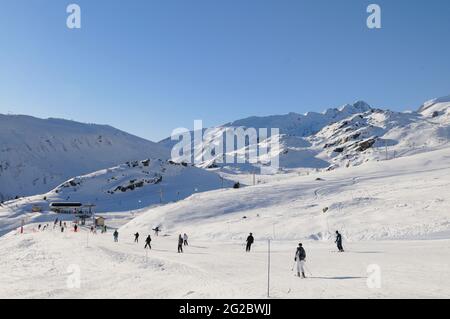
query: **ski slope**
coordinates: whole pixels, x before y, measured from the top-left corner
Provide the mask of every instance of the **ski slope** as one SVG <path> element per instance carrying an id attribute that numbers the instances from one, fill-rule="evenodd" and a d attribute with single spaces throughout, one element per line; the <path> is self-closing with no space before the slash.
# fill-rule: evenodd
<path id="1" fill-rule="evenodd" d="M 121 236 L 118 243 L 113 243 L 112 234 L 90 235 L 88 245 L 86 232 L 61 234 L 58 230 L 0 238 L 0 265 L 3 270 L 0 274 L 0 297 L 5 298 L 232 298 L 267 298 L 267 250 L 265 242 L 257 241 L 253 252 L 246 254 L 243 246 L 236 242 L 206 241 L 191 240 L 191 244 L 183 254 L 176 254 L 176 237 L 153 237 L 153 250 L 145 252 L 142 243 L 134 245 L 132 237 Z M 292 268 L 296 242 L 272 242 L 270 298 L 412 298 L 427 297 L 444 298 L 450 295 L 450 275 L 447 269 L 450 258 L 449 240 L 435 241 L 401 241 L 361 242 L 349 244 L 347 254 L 335 253 L 333 244 L 314 241 L 304 243 L 307 253 L 308 280 L 295 277 Z M 377 264 L 381 271 L 381 288 L 369 288 L 367 284 L 368 266 Z M 80 275 L 80 289 L 69 285 L 75 269 Z"/>
<path id="2" fill-rule="evenodd" d="M 123 231 L 131 232 L 137 229 L 147 231 L 155 225 L 161 225 L 167 230 L 175 232 L 186 230 L 203 238 L 227 240 L 232 239 L 242 239 L 243 234 L 253 230 L 260 239 L 271 237 L 283 240 L 312 239 L 327 239 L 338 228 L 349 241 L 422 238 L 450 230 L 450 205 L 448 189 L 450 188 L 450 148 L 445 149 L 387 161 L 369 162 L 357 167 L 343 168 L 335 171 L 301 176 L 294 174 L 278 175 L 266 177 L 265 184 L 240 189 L 219 190 L 195 195 L 183 201 L 149 210 L 123 227 Z M 327 212 L 323 213 L 324 208 L 328 208 Z"/>
<path id="3" fill-rule="evenodd" d="M 43 232 L 36 231 L 36 224 L 27 225 L 23 235 L 12 232 L 0 238 L 0 297 L 53 298 L 266 298 L 267 268 L 267 239 L 272 238 L 271 298 L 412 298 L 427 297 L 448 298 L 450 294 L 450 274 L 447 269 L 450 261 L 450 201 L 448 190 L 450 186 L 450 148 L 435 151 L 388 161 L 369 162 L 357 167 L 343 168 L 334 171 L 308 175 L 289 174 L 263 177 L 265 183 L 240 189 L 218 190 L 196 194 L 176 203 L 142 210 L 131 220 L 107 221 L 110 226 L 119 227 L 120 243 L 113 243 L 111 230 L 106 234 L 88 234 L 84 229 L 78 233 L 50 229 Z M 296 278 L 291 270 L 296 246 L 299 241 L 303 242 L 307 255 L 307 264 L 310 278 L 303 280 Z M 369 288 L 367 282 L 371 265 L 377 265 L 381 272 L 381 288 Z M 157 224 L 163 228 L 159 237 L 153 236 L 152 251 L 144 252 L 144 239 Z M 191 244 L 182 255 L 176 253 L 177 235 L 187 232 Z M 337 228 L 343 233 L 345 253 L 336 253 L 332 234 Z M 73 269 L 80 269 L 81 287 L 67 288 L 67 281 L 73 274 Z M 244 241 L 249 232 L 253 232 L 256 240 L 253 253 L 244 253 Z M 133 244 L 133 235 L 137 230 L 141 235 L 141 244 Z"/>

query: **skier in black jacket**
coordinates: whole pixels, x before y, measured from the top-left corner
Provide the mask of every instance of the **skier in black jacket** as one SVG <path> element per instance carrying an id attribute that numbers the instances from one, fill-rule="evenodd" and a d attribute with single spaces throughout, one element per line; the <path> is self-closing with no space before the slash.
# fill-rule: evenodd
<path id="1" fill-rule="evenodd" d="M 306 278 L 305 274 L 305 270 L 304 268 L 306 260 L 306 253 L 302 245 L 302 243 L 299 243 L 299 245 L 296 251 L 295 256 L 295 260 L 297 263 L 297 273 L 298 277 L 305 278 Z"/>
<path id="2" fill-rule="evenodd" d="M 250 252 L 251 250 L 251 246 L 254 242 L 254 238 L 251 232 L 247 238 L 246 242 L 247 242 L 246 248 L 246 252 Z"/>
<path id="3" fill-rule="evenodd" d="M 137 243 L 139 242 L 139 233 L 138 232 L 134 234 L 135 238 L 134 242 Z"/>
<path id="4" fill-rule="evenodd" d="M 151 250 L 152 249 L 151 244 L 151 237 L 149 234 L 148 237 L 146 239 L 146 243 L 144 247 L 145 250 L 147 247 Z"/>
<path id="5" fill-rule="evenodd" d="M 183 253 L 183 245 L 184 241 L 182 236 L 180 233 L 178 240 L 178 253 Z"/>
<path id="6" fill-rule="evenodd" d="M 342 244 L 342 238 L 341 234 L 337 231 L 336 232 L 336 239 L 335 243 L 337 244 L 337 249 L 338 247 L 339 252 L 344 252 L 344 250 Z"/>

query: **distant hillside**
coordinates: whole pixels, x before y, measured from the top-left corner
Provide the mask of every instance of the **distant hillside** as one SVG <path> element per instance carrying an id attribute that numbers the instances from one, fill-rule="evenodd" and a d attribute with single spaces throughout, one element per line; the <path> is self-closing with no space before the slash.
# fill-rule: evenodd
<path id="1" fill-rule="evenodd" d="M 168 159 L 169 152 L 162 146 L 108 126 L 81 123 L 59 119 L 40 119 L 28 116 L 16 115 L 0 115 L 0 200 L 4 200 L 19 196 L 24 196 L 47 192 L 71 177 L 88 173 L 128 161 L 146 158 L 155 158 Z"/>

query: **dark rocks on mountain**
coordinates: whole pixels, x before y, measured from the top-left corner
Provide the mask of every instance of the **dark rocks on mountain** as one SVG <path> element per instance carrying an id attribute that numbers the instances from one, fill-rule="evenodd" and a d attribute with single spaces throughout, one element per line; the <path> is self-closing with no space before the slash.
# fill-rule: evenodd
<path id="1" fill-rule="evenodd" d="M 207 166 L 208 169 L 214 168 L 218 168 L 219 166 L 214 162 Z"/>
<path id="2" fill-rule="evenodd" d="M 333 152 L 340 153 L 344 152 L 345 148 L 344 147 L 340 147 L 335 149 L 334 148 Z"/>
<path id="3" fill-rule="evenodd" d="M 129 185 L 121 185 L 117 186 L 114 190 L 110 190 L 106 192 L 109 194 L 113 194 L 117 192 L 123 192 L 132 191 L 138 188 L 142 188 L 143 187 L 147 184 L 154 184 L 154 185 L 158 184 L 163 180 L 162 176 L 156 174 L 155 178 L 151 179 L 137 180 L 130 180 L 128 184 Z"/>
<path id="4" fill-rule="evenodd" d="M 432 114 L 432 118 L 435 118 L 441 115 L 440 114 L 438 111 L 434 111 Z"/>
<path id="5" fill-rule="evenodd" d="M 75 187 L 78 185 L 74 180 L 70 180 L 69 182 L 70 186 Z"/>
<path id="6" fill-rule="evenodd" d="M 356 151 L 361 152 L 363 152 L 372 147 L 375 143 L 377 139 L 376 138 L 373 138 L 357 143 L 357 146 Z"/>
<path id="7" fill-rule="evenodd" d="M 347 126 L 348 126 L 349 122 L 347 121 L 343 121 L 339 127 L 338 126 L 338 130 L 339 130 Z"/>
<path id="8" fill-rule="evenodd" d="M 324 147 L 324 149 L 331 148 L 329 147 L 333 147 L 339 144 L 339 141 L 333 141 L 335 142 L 325 144 Z"/>
<path id="9" fill-rule="evenodd" d="M 180 165 L 184 167 L 187 167 L 188 165 L 188 163 L 182 162 L 175 162 L 171 160 L 169 160 L 168 163 L 172 165 Z"/>

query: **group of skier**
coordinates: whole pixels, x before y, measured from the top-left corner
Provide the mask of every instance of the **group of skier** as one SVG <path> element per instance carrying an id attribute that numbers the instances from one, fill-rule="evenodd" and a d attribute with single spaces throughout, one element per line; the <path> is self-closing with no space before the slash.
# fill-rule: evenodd
<path id="1" fill-rule="evenodd" d="M 304 279 L 305 278 L 306 278 L 305 272 L 306 254 L 305 248 L 304 250 L 302 243 L 299 243 L 299 245 L 297 248 L 294 261 L 296 262 L 297 267 L 297 276 Z M 342 235 L 338 232 L 340 231 L 336 231 L 336 238 L 335 242 L 339 251 L 340 252 L 344 252 L 344 249 L 342 243 Z"/>
<path id="2" fill-rule="evenodd" d="M 188 240 L 188 236 L 185 232 L 184 235 L 179 234 L 178 239 L 178 253 L 183 253 L 183 246 L 187 246 L 189 245 Z M 145 244 L 144 249 L 152 249 L 151 245 L 151 241 L 152 241 L 151 235 L 148 235 L 145 241 Z M 139 243 L 139 239 L 140 235 L 138 231 L 134 235 L 134 241 L 135 243 Z M 114 237 L 114 241 L 118 243 L 118 231 L 116 230 L 113 235 Z M 154 230 L 157 237 L 160 231 L 159 226 L 152 230 Z"/>
<path id="3" fill-rule="evenodd" d="M 306 278 L 305 271 L 306 256 L 306 252 L 301 242 L 296 249 L 294 260 L 296 267 L 297 276 L 301 278 Z M 178 253 L 183 253 L 183 246 L 188 246 L 188 236 L 185 232 L 183 235 L 179 234 L 178 239 Z M 339 252 L 344 252 L 342 241 L 342 235 L 336 230 L 336 238 L 335 242 L 337 246 Z M 250 233 L 246 240 L 246 251 L 247 253 L 251 252 L 251 248 L 255 240 L 252 233 Z M 61 227 L 61 232 L 64 232 L 64 230 L 67 226 L 66 222 L 56 219 L 54 222 L 54 228 L 59 224 L 60 229 Z M 150 234 L 146 237 L 144 249 L 152 249 L 151 244 L 152 239 Z M 114 242 L 119 242 L 119 233 L 117 229 L 113 233 Z M 138 244 L 140 235 L 137 231 L 134 235 L 134 242 Z M 38 226 L 38 230 L 46 230 L 49 226 L 48 224 L 43 227 L 40 223 Z M 155 235 L 158 236 L 160 231 L 159 225 L 158 227 L 154 228 Z M 78 232 L 78 226 L 76 222 L 73 227 L 74 227 L 74 232 Z M 90 230 L 94 233 L 96 232 L 96 227 L 92 226 Z M 107 231 L 105 225 L 102 229 L 102 233 Z"/>
<path id="4" fill-rule="evenodd" d="M 304 248 L 302 243 L 299 243 L 299 244 L 296 250 L 295 255 L 294 261 L 296 264 L 297 276 L 301 278 L 306 278 L 305 271 L 306 265 L 305 267 L 306 259 L 306 252 Z M 342 242 L 342 235 L 338 232 L 340 231 L 336 231 L 336 238 L 335 242 L 339 251 L 340 252 L 344 252 L 344 250 Z M 251 251 L 251 247 L 254 242 L 254 238 L 252 233 L 250 233 L 246 241 L 246 252 L 250 252 Z"/>
<path id="5" fill-rule="evenodd" d="M 179 234 L 178 241 L 178 253 L 183 253 L 183 246 L 188 246 L 188 237 L 186 233 L 184 233 L 184 235 Z"/>
<path id="6" fill-rule="evenodd" d="M 146 239 L 145 242 L 145 244 L 144 249 L 148 249 L 147 248 L 151 250 L 152 249 L 151 244 L 152 238 L 151 240 L 151 235 L 149 234 Z M 134 234 L 134 241 L 135 243 L 139 243 L 139 239 L 140 235 L 138 232 Z"/>

